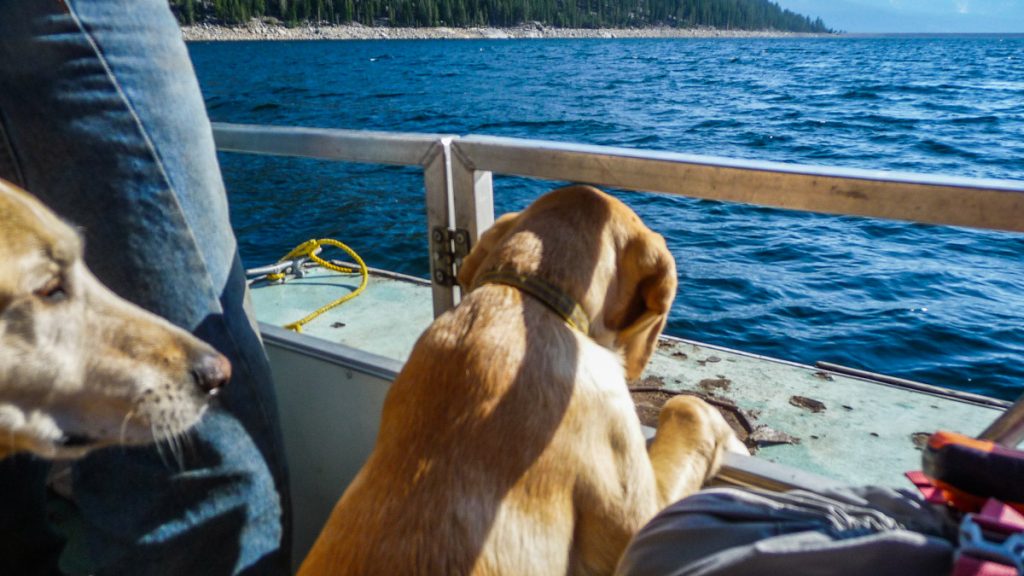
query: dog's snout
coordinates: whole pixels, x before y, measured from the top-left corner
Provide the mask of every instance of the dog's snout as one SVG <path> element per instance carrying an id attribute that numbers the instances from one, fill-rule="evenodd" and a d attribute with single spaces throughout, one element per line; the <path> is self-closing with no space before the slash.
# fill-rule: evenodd
<path id="1" fill-rule="evenodd" d="M 210 394 L 215 394 L 227 383 L 231 376 L 231 365 L 227 358 L 218 353 L 214 352 L 209 354 L 205 354 L 199 359 L 195 363 L 192 369 L 193 375 L 198 386 L 204 391 Z"/>

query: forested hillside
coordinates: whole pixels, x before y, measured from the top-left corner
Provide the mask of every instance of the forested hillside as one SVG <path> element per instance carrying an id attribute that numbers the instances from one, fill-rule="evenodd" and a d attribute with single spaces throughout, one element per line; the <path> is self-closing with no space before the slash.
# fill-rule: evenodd
<path id="1" fill-rule="evenodd" d="M 550 26 L 580 28 L 665 26 L 680 27 L 711 27 L 724 29 L 773 30 L 799 32 L 829 32 L 821 19 L 814 20 L 781 8 L 770 0 L 169 0 L 183 24 L 212 19 L 227 23 L 245 22 L 252 18 L 274 17 L 286 23 L 297 23 L 307 21 L 339 24 L 353 22 L 369 25 L 408 26 L 512 26 L 534 21 Z"/>

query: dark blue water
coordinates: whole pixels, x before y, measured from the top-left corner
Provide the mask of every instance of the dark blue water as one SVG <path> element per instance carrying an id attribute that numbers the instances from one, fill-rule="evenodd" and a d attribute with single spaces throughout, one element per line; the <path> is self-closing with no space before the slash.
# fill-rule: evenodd
<path id="1" fill-rule="evenodd" d="M 1024 180 L 1024 38 L 895 38 L 648 40 L 406 41 L 192 44 L 190 48 L 212 118 L 217 121 L 401 131 L 494 134 L 789 162 Z M 620 194 L 655 229 L 665 235 L 679 262 L 680 288 L 667 333 L 806 363 L 824 360 L 1010 399 L 1024 390 L 1024 235 L 797 213 L 676 198 Z M 416 170 L 223 154 L 222 159 L 243 260 L 248 266 L 271 262 L 299 242 L 314 236 L 336 237 L 352 245 L 371 265 L 426 277 L 428 265 L 422 182 Z M 521 208 L 552 183 L 497 178 L 497 213 Z"/>

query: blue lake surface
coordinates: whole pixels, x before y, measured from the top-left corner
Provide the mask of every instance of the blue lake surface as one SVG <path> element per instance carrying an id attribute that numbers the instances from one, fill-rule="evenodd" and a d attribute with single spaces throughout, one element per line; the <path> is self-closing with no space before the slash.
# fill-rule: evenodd
<path id="1" fill-rule="evenodd" d="M 1024 37 L 882 38 L 272 42 L 192 43 L 190 49 L 211 117 L 214 121 L 395 131 L 491 134 L 786 162 L 1024 180 Z M 806 363 L 824 360 L 1011 400 L 1024 391 L 1024 235 L 800 213 L 643 194 L 618 194 L 666 238 L 679 263 L 680 289 L 666 332 L 678 336 Z M 335 237 L 351 245 L 372 266 L 426 277 L 429 268 L 421 176 L 411 169 L 225 154 L 221 157 L 242 258 L 247 267 L 273 262 L 296 244 L 311 237 Z M 500 177 L 495 180 L 496 212 L 521 209 L 553 183 Z"/>

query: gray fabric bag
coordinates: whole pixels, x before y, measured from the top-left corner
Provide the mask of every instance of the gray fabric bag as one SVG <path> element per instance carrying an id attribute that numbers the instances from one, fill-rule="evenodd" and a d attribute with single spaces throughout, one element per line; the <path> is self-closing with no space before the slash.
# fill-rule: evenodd
<path id="1" fill-rule="evenodd" d="M 783 493 L 720 488 L 706 490 L 667 507 L 640 531 L 623 556 L 616 574 L 624 576 L 816 575 L 927 576 L 951 574 L 955 546 L 946 536 L 955 535 L 956 527 L 947 522 L 945 515 L 911 492 L 879 487 L 824 490 L 819 494 L 802 491 Z"/>

